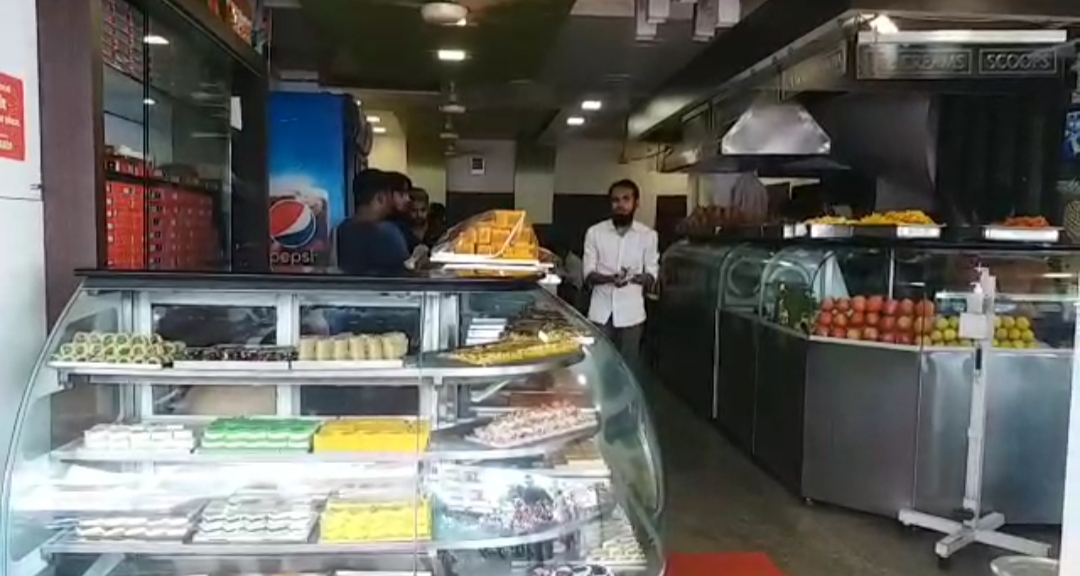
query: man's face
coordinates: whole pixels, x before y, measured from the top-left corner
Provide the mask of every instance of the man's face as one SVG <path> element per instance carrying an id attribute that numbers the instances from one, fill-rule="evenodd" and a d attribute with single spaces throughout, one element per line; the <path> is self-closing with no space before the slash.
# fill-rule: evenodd
<path id="1" fill-rule="evenodd" d="M 429 205 L 428 202 L 421 200 L 413 200 L 411 204 L 411 215 L 412 221 L 416 224 L 421 224 L 426 222 L 428 218 Z"/>
<path id="2" fill-rule="evenodd" d="M 392 208 L 395 213 L 408 215 L 410 212 L 411 200 L 410 193 L 403 191 L 391 191 Z"/>
<path id="3" fill-rule="evenodd" d="M 638 205 L 638 201 L 635 197 L 633 189 L 625 187 L 617 187 L 611 193 L 610 198 L 613 220 L 617 223 L 629 223 L 632 219 Z"/>

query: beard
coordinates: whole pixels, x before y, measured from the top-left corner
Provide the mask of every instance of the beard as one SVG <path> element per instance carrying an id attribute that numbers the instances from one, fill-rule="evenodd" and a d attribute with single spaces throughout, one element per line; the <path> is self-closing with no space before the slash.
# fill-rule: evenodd
<path id="1" fill-rule="evenodd" d="M 633 213 L 625 214 L 613 213 L 611 217 L 613 224 L 617 227 L 624 227 L 628 226 L 632 223 L 634 215 Z"/>

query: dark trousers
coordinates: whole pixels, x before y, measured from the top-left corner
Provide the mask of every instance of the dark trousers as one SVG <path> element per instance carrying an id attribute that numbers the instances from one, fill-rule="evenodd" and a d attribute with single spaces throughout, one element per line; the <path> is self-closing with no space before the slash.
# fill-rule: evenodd
<path id="1" fill-rule="evenodd" d="M 640 348 L 643 334 L 644 322 L 633 326 L 617 328 L 613 326 L 611 319 L 607 323 L 600 327 L 606 336 L 612 341 L 623 357 L 624 361 L 634 370 L 639 369 Z"/>

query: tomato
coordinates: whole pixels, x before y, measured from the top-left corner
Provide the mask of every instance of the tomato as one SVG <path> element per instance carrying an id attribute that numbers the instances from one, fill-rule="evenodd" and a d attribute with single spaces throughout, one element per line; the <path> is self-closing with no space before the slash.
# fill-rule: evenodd
<path id="1" fill-rule="evenodd" d="M 922 334 L 926 333 L 928 325 L 927 321 L 922 317 L 916 317 L 913 321 L 912 329 L 915 334 Z"/>
<path id="2" fill-rule="evenodd" d="M 818 326 L 828 326 L 832 323 L 833 319 L 833 315 L 829 312 L 824 311 L 819 313 L 817 320 Z"/>
<path id="3" fill-rule="evenodd" d="M 880 319 L 879 325 L 882 331 L 889 332 L 893 331 L 896 327 L 896 318 L 889 316 L 885 316 Z"/>
<path id="4" fill-rule="evenodd" d="M 852 299 L 851 304 L 852 309 L 856 312 L 865 312 L 867 302 L 865 297 L 860 295 L 861 296 L 856 296 Z"/>
<path id="5" fill-rule="evenodd" d="M 848 326 L 848 317 L 843 314 L 834 314 L 832 320 L 832 325 L 842 328 Z"/>
<path id="6" fill-rule="evenodd" d="M 879 325 L 880 319 L 880 315 L 876 312 L 867 312 L 865 316 L 865 325 L 875 327 Z"/>
<path id="7" fill-rule="evenodd" d="M 888 299 L 884 304 L 883 312 L 887 316 L 896 316 L 899 309 L 899 302 L 892 299 Z"/>
<path id="8" fill-rule="evenodd" d="M 915 308 L 915 304 L 912 300 L 908 299 L 903 299 L 900 303 L 900 313 L 904 315 L 912 315 Z"/>
<path id="9" fill-rule="evenodd" d="M 879 313 L 883 310 L 885 302 L 883 297 L 879 295 L 873 295 L 867 299 L 867 311 L 872 312 Z"/>
<path id="10" fill-rule="evenodd" d="M 850 304 L 850 300 L 846 298 L 842 298 L 837 300 L 835 304 L 836 305 L 836 309 L 842 312 L 846 312 L 850 309 L 851 305 Z"/>
<path id="11" fill-rule="evenodd" d="M 820 311 L 831 311 L 834 307 L 834 302 L 832 298 L 827 297 L 823 299 L 820 305 Z"/>
<path id="12" fill-rule="evenodd" d="M 828 337 L 830 334 L 830 329 L 826 326 L 818 326 L 815 330 L 814 335 L 822 337 Z"/>
<path id="13" fill-rule="evenodd" d="M 888 343 L 896 343 L 896 335 L 891 332 L 882 332 L 879 339 L 881 342 Z"/>
<path id="14" fill-rule="evenodd" d="M 833 327 L 829 335 L 834 338 L 840 338 L 842 339 L 846 337 L 847 333 L 846 329 L 839 327 Z"/>
<path id="15" fill-rule="evenodd" d="M 897 343 L 911 345 L 914 341 L 913 335 L 906 333 L 898 333 L 896 336 Z"/>
<path id="16" fill-rule="evenodd" d="M 854 340 L 860 340 L 862 336 L 861 331 L 856 328 L 849 328 L 846 335 L 847 339 Z"/>
<path id="17" fill-rule="evenodd" d="M 935 313 L 935 306 L 933 302 L 925 299 L 922 303 L 923 307 L 922 315 L 925 317 L 933 317 Z"/>
<path id="18" fill-rule="evenodd" d="M 879 338 L 879 333 L 876 327 L 867 327 L 863 329 L 862 336 L 864 340 L 871 341 L 877 341 Z"/>
<path id="19" fill-rule="evenodd" d="M 849 324 L 854 327 L 862 326 L 865 322 L 865 313 L 857 311 L 853 313 L 849 319 Z"/>
<path id="20" fill-rule="evenodd" d="M 897 319 L 896 324 L 896 329 L 904 333 L 910 332 L 912 328 L 913 324 L 913 320 L 911 316 L 902 316 Z"/>

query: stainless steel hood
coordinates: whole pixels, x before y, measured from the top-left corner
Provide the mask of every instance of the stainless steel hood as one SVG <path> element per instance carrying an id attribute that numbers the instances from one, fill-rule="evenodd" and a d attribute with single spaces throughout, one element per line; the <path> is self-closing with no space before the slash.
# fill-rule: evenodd
<path id="1" fill-rule="evenodd" d="M 783 175 L 833 169 L 841 169 L 845 166 L 831 158 L 832 141 L 829 135 L 806 108 L 794 100 L 779 102 L 764 94 L 752 102 L 739 114 L 734 122 L 712 121 L 708 111 L 703 111 L 702 116 L 688 121 L 684 126 L 684 138 L 663 161 L 662 171 L 715 172 L 746 172 L 755 171 L 772 175 Z"/>

